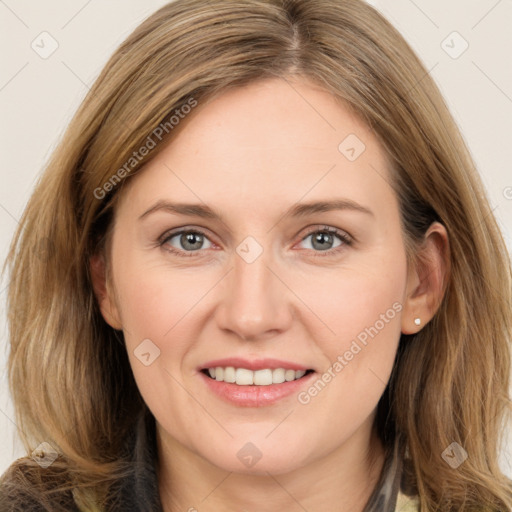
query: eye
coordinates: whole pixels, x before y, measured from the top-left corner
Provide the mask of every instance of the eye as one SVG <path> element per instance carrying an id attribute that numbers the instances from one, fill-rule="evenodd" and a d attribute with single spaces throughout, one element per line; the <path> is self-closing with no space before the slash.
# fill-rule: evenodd
<path id="1" fill-rule="evenodd" d="M 159 240 L 158 244 L 166 250 L 179 256 L 199 256 L 202 249 L 209 249 L 213 247 L 212 243 L 204 232 L 196 229 L 181 229 L 180 231 L 168 233 L 164 233 Z M 341 230 L 327 226 L 317 227 L 311 231 L 301 240 L 302 243 L 312 238 L 305 248 L 313 251 L 315 256 L 329 256 L 339 251 L 352 244 L 352 238 Z"/>
<path id="2" fill-rule="evenodd" d="M 198 251 L 201 249 L 207 249 L 212 247 L 212 244 L 204 233 L 197 230 L 181 230 L 181 231 L 169 234 L 164 234 L 160 241 L 160 245 L 170 252 L 186 256 L 191 256 L 194 254 L 190 254 Z M 204 246 L 205 240 L 211 245 Z"/>
<path id="3" fill-rule="evenodd" d="M 343 249 L 347 245 L 351 245 L 352 241 L 348 235 L 342 231 L 325 225 L 322 229 L 317 228 L 305 236 L 301 241 L 304 242 L 311 238 L 311 240 L 306 248 L 314 250 L 316 252 L 323 252 L 327 254 L 316 254 L 315 256 L 331 255 Z M 338 242 L 336 245 L 336 238 Z"/>

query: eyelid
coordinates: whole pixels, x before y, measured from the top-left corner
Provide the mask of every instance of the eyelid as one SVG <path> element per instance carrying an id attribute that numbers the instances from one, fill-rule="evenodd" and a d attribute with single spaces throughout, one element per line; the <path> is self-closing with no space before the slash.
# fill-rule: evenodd
<path id="1" fill-rule="evenodd" d="M 213 238 L 209 233 L 209 231 L 205 228 L 200 228 L 189 226 L 182 226 L 182 227 L 171 229 L 166 231 L 156 239 L 156 244 L 161 247 L 168 244 L 167 243 L 170 239 L 182 234 L 187 233 L 192 233 L 200 235 L 204 237 L 209 240 L 212 245 L 217 246 L 219 245 L 211 239 Z M 171 246 L 164 249 L 169 252 L 181 255 L 190 256 L 201 252 L 205 250 L 201 249 L 195 251 L 185 251 L 177 249 Z"/>
<path id="2" fill-rule="evenodd" d="M 308 236 L 314 233 L 321 232 L 327 232 L 339 236 L 343 240 L 353 242 L 354 238 L 345 231 L 344 230 L 327 225 L 322 225 L 318 224 L 320 225 L 315 225 L 310 228 L 307 228 L 307 232 L 302 236 L 301 241 Z"/>
<path id="3" fill-rule="evenodd" d="M 339 253 L 341 251 L 345 250 L 347 246 L 352 246 L 356 240 L 352 236 L 345 231 L 335 227 L 326 225 L 316 225 L 309 228 L 305 234 L 300 237 L 299 243 L 315 233 L 322 232 L 326 232 L 339 238 L 342 243 L 337 247 L 323 251 L 316 251 L 307 249 L 308 252 L 311 252 L 313 257 L 336 257 Z"/>

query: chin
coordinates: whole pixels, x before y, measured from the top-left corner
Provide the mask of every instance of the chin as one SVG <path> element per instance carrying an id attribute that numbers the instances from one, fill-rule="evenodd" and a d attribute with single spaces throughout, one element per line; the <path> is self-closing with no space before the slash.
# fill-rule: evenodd
<path id="1" fill-rule="evenodd" d="M 285 474 L 298 469 L 306 464 L 307 452 L 303 439 L 291 443 L 289 439 L 271 442 L 262 438 L 261 442 L 257 440 L 232 441 L 230 446 L 226 447 L 222 453 L 204 453 L 203 457 L 216 466 L 226 471 L 249 475 Z"/>

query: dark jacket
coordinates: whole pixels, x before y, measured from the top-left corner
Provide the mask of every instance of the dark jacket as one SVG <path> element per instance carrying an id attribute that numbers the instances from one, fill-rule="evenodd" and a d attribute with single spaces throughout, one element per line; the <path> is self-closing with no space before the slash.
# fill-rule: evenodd
<path id="1" fill-rule="evenodd" d="M 127 441 L 127 446 L 130 451 L 133 464 L 133 471 L 130 477 L 118 483 L 115 489 L 119 498 L 116 502 L 108 501 L 105 510 L 124 512 L 162 512 L 156 472 L 157 455 L 155 429 L 155 420 L 147 409 L 140 417 L 131 437 Z M 24 457 L 14 462 L 0 479 L 0 512 L 80 511 L 73 497 L 72 491 L 49 494 L 46 498 L 41 496 L 40 488 L 51 489 L 57 483 L 66 481 L 66 471 L 40 467 L 31 457 Z M 364 512 L 395 512 L 398 502 L 402 506 L 407 497 L 400 492 L 400 485 L 403 459 L 399 442 L 395 442 L 394 448 L 388 452 L 380 479 L 366 507 Z M 412 506 L 406 510 L 416 510 L 416 506 Z"/>

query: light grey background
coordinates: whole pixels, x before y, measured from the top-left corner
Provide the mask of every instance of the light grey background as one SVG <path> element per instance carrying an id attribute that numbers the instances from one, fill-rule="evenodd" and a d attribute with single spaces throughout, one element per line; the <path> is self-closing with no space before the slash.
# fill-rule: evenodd
<path id="1" fill-rule="evenodd" d="M 162 0 L 47 0 L 43 3 L 32 0 L 0 0 L 0 46 L 3 50 L 0 71 L 1 164 L 0 177 L 0 263 L 4 260 L 10 240 L 36 179 L 77 107 L 112 52 L 142 20 L 166 2 Z M 512 0 L 378 0 L 372 2 L 401 32 L 421 57 L 440 87 L 468 143 L 485 183 L 494 212 L 500 223 L 510 251 L 512 247 Z M 5 319 L 5 288 L 8 282 L 5 277 L 0 286 L 0 474 L 16 459 L 24 454 L 15 429 L 13 408 L 7 387 L 6 370 L 8 340 Z M 502 468 L 512 478 L 512 428 L 508 428 L 509 436 L 501 457 Z M 54 53 L 46 56 L 53 46 L 58 45 Z"/>

